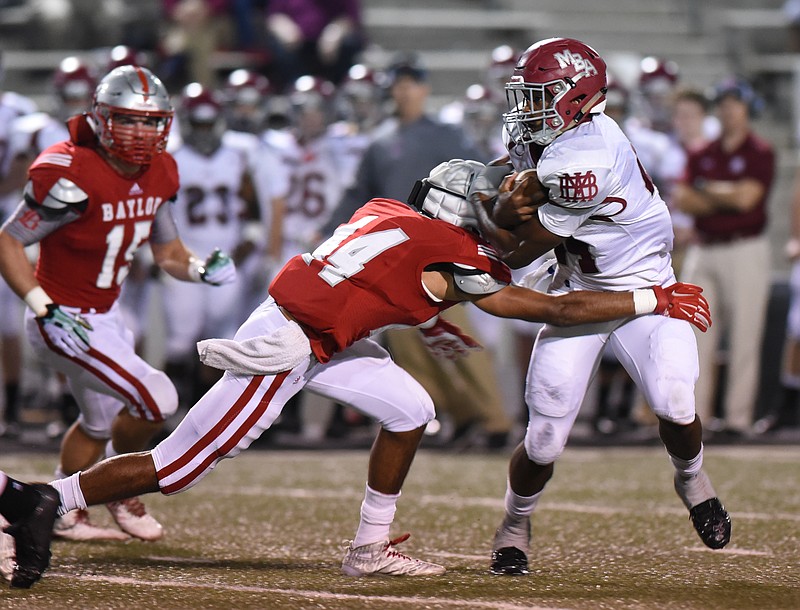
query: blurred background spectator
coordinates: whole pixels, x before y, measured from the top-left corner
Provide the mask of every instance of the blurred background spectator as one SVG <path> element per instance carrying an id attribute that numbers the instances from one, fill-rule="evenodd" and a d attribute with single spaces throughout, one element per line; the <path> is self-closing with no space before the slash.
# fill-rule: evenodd
<path id="1" fill-rule="evenodd" d="M 182 82 L 191 81 L 198 82 L 207 87 L 213 87 L 217 84 L 212 59 L 213 52 L 226 44 L 230 45 L 232 39 L 231 6 L 232 0 L 162 0 L 164 15 L 169 23 L 160 43 L 161 51 L 165 58 L 160 70 L 160 76 L 169 87 L 173 88 Z"/>
<path id="2" fill-rule="evenodd" d="M 310 74 L 339 85 L 365 44 L 361 21 L 361 8 L 359 0 L 270 0 L 266 7 L 267 45 L 272 55 L 270 70 L 280 86 L 287 87 L 302 75 Z"/>
<path id="3" fill-rule="evenodd" d="M 675 187 L 675 201 L 680 209 L 694 217 L 699 242 L 688 248 L 681 280 L 701 284 L 714 313 L 714 324 L 708 332 L 698 336 L 700 375 L 695 391 L 697 412 L 710 433 L 738 437 L 750 432 L 754 422 L 755 402 L 758 388 L 760 355 L 770 287 L 770 244 L 765 232 L 767 224 L 767 204 L 776 171 L 774 150 L 770 144 L 754 133 L 751 122 L 760 110 L 761 100 L 747 82 L 740 78 L 722 81 L 716 88 L 714 101 L 721 128 L 721 136 L 704 147 L 689 154 L 684 182 Z M 727 364 L 724 382 L 718 384 L 719 358 L 723 336 L 726 341 Z M 715 411 L 717 393 L 722 400 L 721 413 Z"/>

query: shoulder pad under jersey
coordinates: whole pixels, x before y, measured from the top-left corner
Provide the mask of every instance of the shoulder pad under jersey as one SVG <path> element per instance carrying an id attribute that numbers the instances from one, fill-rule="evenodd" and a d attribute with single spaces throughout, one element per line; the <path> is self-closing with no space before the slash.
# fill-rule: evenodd
<path id="1" fill-rule="evenodd" d="M 475 295 L 491 294 L 498 291 L 507 286 L 507 283 L 499 281 L 489 273 L 467 265 L 455 263 L 452 266 L 452 271 L 456 287 L 464 293 Z"/>
<path id="2" fill-rule="evenodd" d="M 88 194 L 70 180 L 66 178 L 59 178 L 51 187 L 47 194 L 41 202 L 36 201 L 34 197 L 33 183 L 29 181 L 25 188 L 24 195 L 26 200 L 29 204 L 39 208 L 43 208 L 52 214 L 57 214 L 64 213 L 70 210 L 81 212 L 85 210 L 88 204 Z"/>

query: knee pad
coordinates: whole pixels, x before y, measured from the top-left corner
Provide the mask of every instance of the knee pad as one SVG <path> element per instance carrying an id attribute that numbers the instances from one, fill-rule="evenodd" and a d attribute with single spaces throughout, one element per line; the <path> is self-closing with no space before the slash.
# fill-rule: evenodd
<path id="1" fill-rule="evenodd" d="M 435 410 L 433 402 L 429 395 L 424 392 L 409 394 L 404 398 L 402 408 L 390 409 L 377 418 L 381 426 L 391 432 L 404 432 L 414 430 L 429 423 L 435 416 Z"/>
<path id="2" fill-rule="evenodd" d="M 89 437 L 93 439 L 103 441 L 111 438 L 111 429 L 113 420 L 116 416 L 116 412 L 105 418 L 94 417 L 91 422 L 87 421 L 83 413 L 79 415 L 76 421 L 83 432 Z"/>
<path id="3" fill-rule="evenodd" d="M 694 384 L 676 379 L 671 381 L 670 391 L 666 395 L 666 399 L 662 404 L 652 407 L 654 414 L 661 419 L 680 425 L 687 425 L 693 422 L 696 415 L 694 393 Z"/>
<path id="4" fill-rule="evenodd" d="M 545 465 L 555 462 L 562 453 L 567 441 L 571 423 L 566 419 L 550 417 L 539 413 L 533 413 L 529 422 L 524 440 L 524 446 L 529 459 L 539 465 Z"/>
<path id="5" fill-rule="evenodd" d="M 153 421 L 161 421 L 168 418 L 177 411 L 178 403 L 178 396 L 177 391 L 174 385 L 166 374 L 160 371 L 153 369 L 140 380 L 150 397 L 154 402 L 158 410 L 158 415 L 149 410 L 146 411 L 146 419 Z M 142 415 L 135 407 L 130 409 L 131 414 L 141 419 Z M 147 403 L 142 395 L 142 405 L 146 408 Z"/>

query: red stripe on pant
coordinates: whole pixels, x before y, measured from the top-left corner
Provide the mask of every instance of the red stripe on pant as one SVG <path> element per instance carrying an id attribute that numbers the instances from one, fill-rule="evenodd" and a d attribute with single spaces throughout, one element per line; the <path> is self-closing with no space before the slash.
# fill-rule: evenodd
<path id="1" fill-rule="evenodd" d="M 204 472 L 213 461 L 222 457 L 235 448 L 267 410 L 272 399 L 288 375 L 288 371 L 275 376 L 268 390 L 244 422 L 224 444 L 211 453 L 189 473 L 177 481 L 161 489 L 162 494 L 172 494 L 188 486 Z M 248 403 L 263 380 L 265 376 L 255 376 L 241 395 L 220 421 L 185 453 L 176 460 L 159 470 L 157 474 L 159 481 L 176 472 L 188 464 L 204 450 L 208 448 L 231 424 Z"/>
<path id="2" fill-rule="evenodd" d="M 135 407 L 140 419 L 160 422 L 164 420 L 159 409 L 155 406 L 155 402 L 143 386 L 140 391 L 144 390 L 142 396 L 147 403 L 147 397 L 155 409 L 146 409 L 138 399 L 132 394 L 113 381 L 105 374 L 87 362 L 66 353 L 55 345 L 39 324 L 39 331 L 48 347 L 56 353 L 88 371 L 126 399 Z M 107 364 L 124 379 L 136 387 L 141 386 L 137 379 L 124 370 L 94 348 L 90 348 L 87 355 L 96 359 Z M 147 418 L 147 410 L 151 413 L 151 418 Z"/>

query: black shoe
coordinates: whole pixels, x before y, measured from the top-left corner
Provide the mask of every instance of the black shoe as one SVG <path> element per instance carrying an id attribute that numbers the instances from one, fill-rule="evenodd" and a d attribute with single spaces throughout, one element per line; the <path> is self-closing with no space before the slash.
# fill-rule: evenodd
<path id="1" fill-rule="evenodd" d="M 29 588 L 40 579 L 43 573 L 48 567 L 51 554 L 50 545 L 53 533 L 53 525 L 56 518 L 59 504 L 59 494 L 54 488 L 44 484 L 31 485 L 40 496 L 37 506 L 29 515 L 18 520 L 6 528 L 5 532 L 15 538 L 16 554 L 16 563 L 10 586 L 17 588 Z"/>
<path id="2" fill-rule="evenodd" d="M 504 547 L 492 552 L 491 574 L 500 575 L 525 575 L 529 573 L 528 562 L 526 554 L 521 550 L 515 547 Z"/>
<path id="3" fill-rule="evenodd" d="M 727 545 L 730 540 L 732 527 L 730 517 L 718 498 L 714 497 L 695 506 L 690 509 L 690 518 L 698 534 L 705 545 L 713 549 L 720 549 Z"/>

